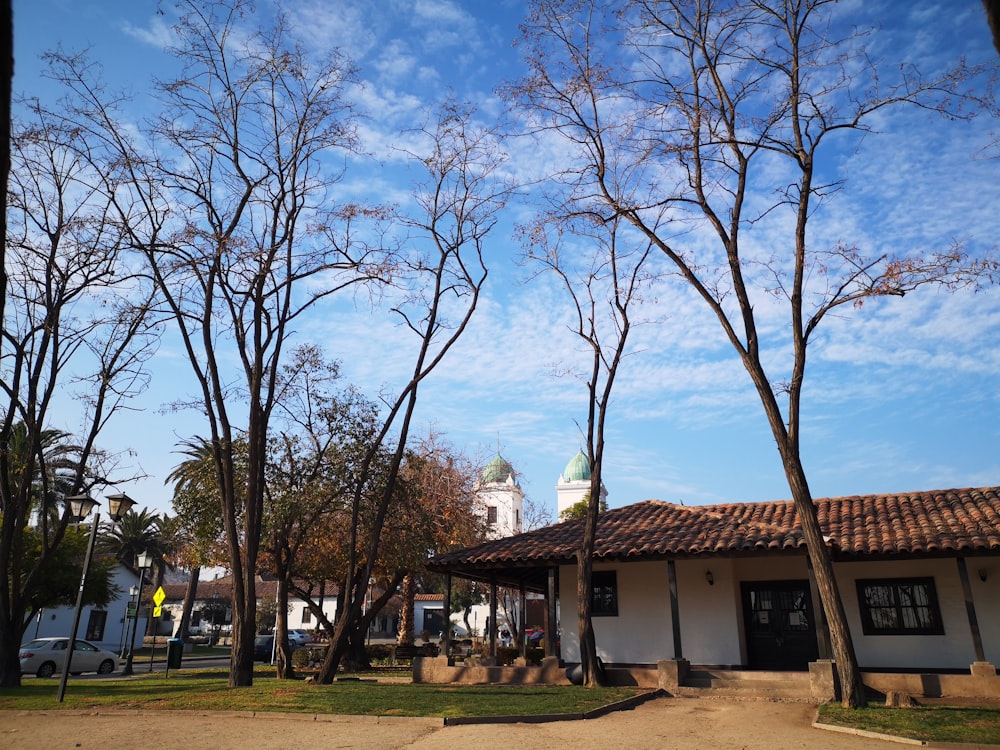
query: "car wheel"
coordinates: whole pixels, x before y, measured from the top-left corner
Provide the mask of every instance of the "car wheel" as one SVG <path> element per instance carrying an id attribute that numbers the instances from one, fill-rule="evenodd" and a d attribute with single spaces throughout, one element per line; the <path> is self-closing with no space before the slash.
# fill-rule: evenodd
<path id="1" fill-rule="evenodd" d="M 107 674 L 111 674 L 114 670 L 114 662 L 110 659 L 105 659 L 99 666 L 97 673 L 103 675 Z"/>
<path id="2" fill-rule="evenodd" d="M 52 662 L 44 662 L 38 669 L 36 675 L 40 678 L 51 678 L 55 672 L 55 664 Z"/>

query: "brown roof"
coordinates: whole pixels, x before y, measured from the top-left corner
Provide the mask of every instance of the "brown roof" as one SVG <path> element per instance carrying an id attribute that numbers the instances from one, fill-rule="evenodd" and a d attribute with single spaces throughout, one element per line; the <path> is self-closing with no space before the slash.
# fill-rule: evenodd
<path id="1" fill-rule="evenodd" d="M 228 601 L 232 595 L 233 578 L 229 575 L 212 580 L 206 581 L 199 580 L 196 600 L 210 600 L 216 592 L 220 598 Z M 263 578 L 258 575 L 255 584 L 255 591 L 257 599 L 274 599 L 277 594 L 277 580 L 270 578 Z M 166 602 L 172 602 L 183 601 L 187 590 L 188 583 L 179 583 L 177 584 L 164 584 L 163 588 L 166 595 Z M 337 585 L 331 582 L 327 586 L 325 593 L 327 597 L 333 597 L 337 595 L 339 589 Z"/>
<path id="2" fill-rule="evenodd" d="M 815 499 L 822 532 L 838 557 L 943 554 L 963 552 L 1000 552 L 1000 487 Z M 804 550 L 805 544 L 793 501 L 724 504 L 709 506 L 681 506 L 653 499 L 610 510 L 601 515 L 595 547 L 596 560 L 634 560 L 697 555 L 719 555 L 774 550 Z M 573 559 L 582 539 L 583 520 L 566 522 L 437 556 L 430 561 L 431 568 L 484 578 L 490 570 L 541 567 Z M 541 584 L 537 576 L 528 583 Z M 523 573 L 518 578 L 531 579 Z"/>

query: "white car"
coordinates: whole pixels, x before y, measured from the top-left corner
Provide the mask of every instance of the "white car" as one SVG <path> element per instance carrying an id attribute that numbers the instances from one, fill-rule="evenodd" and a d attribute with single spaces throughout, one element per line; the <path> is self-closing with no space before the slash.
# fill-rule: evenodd
<path id="1" fill-rule="evenodd" d="M 21 646 L 19 652 L 21 674 L 35 674 L 41 678 L 47 678 L 58 672 L 62 672 L 65 664 L 68 642 L 68 638 L 43 638 L 33 640 Z M 117 670 L 118 660 L 116 655 L 104 650 L 85 640 L 77 639 L 75 641 L 70 673 L 93 672 L 100 674 L 109 674 Z"/>
<path id="2" fill-rule="evenodd" d="M 288 629 L 288 638 L 289 646 L 292 648 L 302 647 L 312 642 L 313 638 L 311 634 L 304 630 L 298 629 Z"/>

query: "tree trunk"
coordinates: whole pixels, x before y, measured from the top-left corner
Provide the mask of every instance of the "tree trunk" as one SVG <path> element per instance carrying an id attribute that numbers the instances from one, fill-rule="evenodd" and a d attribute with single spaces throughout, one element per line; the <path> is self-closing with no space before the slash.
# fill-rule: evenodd
<path id="1" fill-rule="evenodd" d="M 197 593 L 200 575 L 200 566 L 196 566 L 192 568 L 182 607 L 180 626 L 176 636 L 184 641 L 188 641 L 190 622 L 194 602 L 197 597 Z"/>
<path id="2" fill-rule="evenodd" d="M 600 506 L 601 484 L 599 462 L 593 461 L 590 494 L 582 547 L 577 556 L 578 562 L 577 593 L 579 611 L 578 619 L 581 665 L 583 673 L 583 684 L 588 687 L 596 687 L 605 684 L 605 676 L 602 664 L 597 657 L 595 636 L 592 621 L 592 567 Z"/>
<path id="3" fill-rule="evenodd" d="M 276 670 L 279 679 L 293 679 L 295 675 L 291 648 L 289 644 L 287 635 L 288 629 L 288 586 L 286 580 L 289 572 L 285 569 L 279 576 L 277 583 L 276 622 L 274 635 L 275 641 L 275 651 L 277 658 Z"/>
<path id="4" fill-rule="evenodd" d="M 4 628 L 0 628 L 0 687 L 21 687 L 21 672 L 19 656 L 19 650 L 21 635 Z"/>
<path id="5" fill-rule="evenodd" d="M 856 708 L 867 705 L 864 683 L 856 660 L 853 642 L 829 553 L 819 524 L 817 512 L 800 461 L 793 456 L 785 459 L 785 470 L 814 571 L 815 580 L 830 632 L 831 645 L 840 681 L 842 706 Z"/>
<path id="6" fill-rule="evenodd" d="M 400 612 L 397 636 L 397 645 L 412 645 L 414 641 L 414 609 L 415 583 L 412 575 L 407 574 L 403 579 L 402 586 L 402 604 Z"/>

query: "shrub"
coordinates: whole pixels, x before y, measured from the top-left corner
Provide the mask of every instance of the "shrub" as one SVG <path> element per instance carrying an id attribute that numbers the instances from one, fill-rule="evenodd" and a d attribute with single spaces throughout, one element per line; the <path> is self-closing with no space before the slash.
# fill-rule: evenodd
<path id="1" fill-rule="evenodd" d="M 393 649 L 391 645 L 385 644 L 368 644 L 366 647 L 368 658 L 370 663 L 388 663 L 392 657 Z"/>
<path id="2" fill-rule="evenodd" d="M 300 669 L 315 666 L 321 663 L 325 657 L 326 651 L 324 648 L 301 647 L 294 650 L 292 654 L 292 661 L 295 668 Z"/>
<path id="3" fill-rule="evenodd" d="M 497 646 L 497 665 L 510 666 L 519 655 L 518 649 L 516 647 L 508 646 Z"/>

